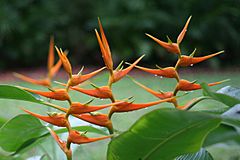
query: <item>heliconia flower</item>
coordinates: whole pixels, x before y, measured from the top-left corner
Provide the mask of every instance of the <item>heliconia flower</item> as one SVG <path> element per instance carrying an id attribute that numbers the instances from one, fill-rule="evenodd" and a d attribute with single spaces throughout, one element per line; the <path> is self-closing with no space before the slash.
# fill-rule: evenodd
<path id="1" fill-rule="evenodd" d="M 106 108 L 111 106 L 116 105 L 123 103 L 124 103 L 124 101 L 121 101 L 113 103 L 103 105 L 95 106 L 91 106 L 87 105 L 90 103 L 84 104 L 82 104 L 78 102 L 72 102 L 71 106 L 68 112 L 70 114 L 80 114 L 92 112 Z"/>
<path id="2" fill-rule="evenodd" d="M 105 36 L 103 28 L 99 18 L 98 17 L 98 22 L 100 30 L 101 37 L 100 37 L 98 32 L 95 28 L 95 31 L 97 38 L 100 48 L 104 62 L 108 70 L 110 70 L 112 73 L 113 69 L 113 63 L 111 55 L 111 53 L 108 43 L 106 36 Z"/>
<path id="3" fill-rule="evenodd" d="M 199 98 L 195 98 L 186 103 L 185 105 L 181 106 L 178 105 L 176 106 L 175 107 L 180 110 L 189 110 L 190 109 L 199 102 L 206 99 L 212 99 L 209 97 L 197 97 Z"/>
<path id="4" fill-rule="evenodd" d="M 107 98 L 113 99 L 113 95 L 111 89 L 110 90 L 109 86 L 106 86 L 98 87 L 94 85 L 92 85 L 96 88 L 94 89 L 85 89 L 78 87 L 69 87 L 72 89 L 88 95 L 91 96 L 98 98 L 105 99 L 109 99 Z"/>
<path id="5" fill-rule="evenodd" d="M 179 91 L 189 91 L 201 89 L 201 85 L 200 84 L 196 84 L 196 81 L 191 82 L 183 79 L 181 79 L 177 85 L 176 90 Z M 224 80 L 222 81 L 210 83 L 209 82 L 208 86 L 212 86 L 220 84 L 229 80 Z"/>
<path id="6" fill-rule="evenodd" d="M 164 99 L 162 101 L 162 99 L 157 101 L 145 103 L 134 104 L 133 102 L 126 102 L 116 105 L 114 105 L 111 109 L 109 113 L 109 117 L 111 118 L 112 114 L 115 112 L 127 112 L 141 109 L 156 105 L 164 102 L 168 102 L 172 100 L 174 98 L 168 98 Z"/>
<path id="7" fill-rule="evenodd" d="M 63 67 L 64 67 L 64 69 L 68 74 L 71 79 L 72 76 L 72 68 L 70 63 L 66 55 L 61 49 L 62 48 L 59 49 L 55 46 L 56 49 L 60 59 L 61 59 Z"/>
<path id="8" fill-rule="evenodd" d="M 51 91 L 41 91 L 27 88 L 23 87 L 18 87 L 25 90 L 26 90 L 26 91 L 34 93 L 51 99 L 59 100 L 63 101 L 66 100 L 70 101 L 70 98 L 67 91 L 65 90 L 67 89 L 54 89 L 56 90 L 51 89 Z"/>
<path id="9" fill-rule="evenodd" d="M 74 75 L 71 76 L 73 77 L 69 79 L 68 86 L 75 86 L 91 78 L 99 73 L 107 67 L 103 67 L 99 69 L 90 73 L 83 75 L 81 74 L 83 69 L 83 67 L 78 74 Z"/>
<path id="10" fill-rule="evenodd" d="M 43 116 L 29 111 L 25 109 L 23 109 L 25 112 L 33 116 L 46 122 L 60 127 L 69 127 L 69 124 L 65 117 L 65 114 L 55 113 L 50 114 L 49 112 L 49 116 Z"/>
<path id="11" fill-rule="evenodd" d="M 34 84 L 43 86 L 50 87 L 51 85 L 51 83 L 49 79 L 48 78 L 42 79 L 37 80 L 26 76 L 18 73 L 13 73 L 15 77 L 16 77 L 24 81 Z"/>
<path id="12" fill-rule="evenodd" d="M 152 69 L 144 67 L 138 66 L 136 65 L 135 67 L 143 71 L 159 76 L 170 78 L 177 78 L 178 80 L 178 74 L 175 68 L 173 67 L 168 67 L 162 68 L 158 66 L 157 65 L 158 69 Z"/>
<path id="13" fill-rule="evenodd" d="M 61 149 L 66 155 L 69 160 L 72 159 L 72 153 L 71 149 L 68 149 L 67 147 L 67 143 L 66 142 L 61 140 L 57 134 L 51 129 L 48 127 L 47 128 L 54 139 L 58 144 Z"/>
<path id="14" fill-rule="evenodd" d="M 212 54 L 206 56 L 198 57 L 193 57 L 195 53 L 195 49 L 194 52 L 189 56 L 182 55 L 178 62 L 177 61 L 178 66 L 182 66 L 183 67 L 187 66 L 191 66 L 195 64 L 199 63 L 206 60 L 218 55 L 224 52 L 225 51 L 222 51 Z"/>
<path id="15" fill-rule="evenodd" d="M 110 78 L 110 84 L 114 83 L 118 81 L 129 73 L 135 66 L 145 55 L 143 55 L 139 58 L 132 64 L 128 67 L 124 69 L 121 69 L 121 63 L 118 68 L 113 71 L 113 74 Z"/>
<path id="16" fill-rule="evenodd" d="M 180 50 L 179 45 L 182 41 L 184 37 L 187 30 L 187 28 L 191 19 L 191 16 L 190 16 L 187 21 L 183 29 L 179 35 L 177 39 L 177 43 L 173 43 L 169 38 L 170 37 L 166 37 L 168 38 L 168 42 L 165 42 L 158 39 L 148 34 L 145 34 L 151 38 L 164 48 L 171 53 L 179 54 L 181 53 Z"/>
<path id="17" fill-rule="evenodd" d="M 113 135 L 99 137 L 95 138 L 90 138 L 86 137 L 86 134 L 85 136 L 82 132 L 82 134 L 79 132 L 75 130 L 72 130 L 69 132 L 68 141 L 69 142 L 76 144 L 80 144 L 89 143 L 105 139 L 113 137 L 111 136 Z"/>
<path id="18" fill-rule="evenodd" d="M 106 127 L 110 130 L 114 129 L 113 128 L 111 120 L 109 119 L 107 114 L 97 113 L 87 113 L 83 114 L 79 114 L 81 115 L 75 114 L 72 115 L 75 116 L 75 117 L 88 122 L 99 126 Z"/>

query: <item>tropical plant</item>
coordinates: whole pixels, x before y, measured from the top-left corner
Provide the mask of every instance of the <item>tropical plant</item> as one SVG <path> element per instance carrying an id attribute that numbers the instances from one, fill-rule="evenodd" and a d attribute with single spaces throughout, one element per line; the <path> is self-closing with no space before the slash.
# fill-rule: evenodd
<path id="1" fill-rule="evenodd" d="M 72 153 L 71 144 L 80 144 L 90 143 L 104 139 L 111 138 L 108 148 L 107 159 L 112 160 L 135 160 L 160 159 L 164 160 L 175 159 L 192 159 L 196 157 L 204 159 L 212 159 L 211 155 L 204 147 L 221 142 L 239 139 L 239 135 L 236 129 L 240 125 L 239 120 L 236 116 L 228 116 L 238 111 L 221 111 L 216 113 L 212 110 L 200 111 L 191 111 L 194 106 L 200 101 L 208 99 L 213 99 L 222 102 L 231 108 L 240 103 L 240 99 L 221 93 L 214 93 L 208 87 L 224 83 L 226 80 L 206 84 L 205 82 L 201 84 L 181 78 L 178 72 L 178 68 L 191 66 L 223 53 L 223 51 L 200 57 L 194 57 L 195 49 L 189 56 L 183 55 L 180 45 L 186 33 L 191 17 L 186 22 L 175 43 L 167 36 L 168 42 L 162 41 L 149 34 L 145 34 L 152 39 L 174 56 L 178 57 L 176 63 L 173 67 L 166 67 L 148 68 L 137 65 L 144 56 L 139 57 L 135 62 L 124 68 L 123 61 L 114 69 L 114 65 L 110 48 L 101 23 L 98 18 L 98 22 L 100 31 L 95 30 L 96 35 L 105 66 L 95 71 L 83 75 L 83 67 L 77 74 L 73 74 L 72 66 L 67 57 L 67 52 L 55 46 L 59 59 L 55 66 L 54 63 L 54 43 L 52 38 L 50 41 L 50 46 L 48 60 L 48 75 L 46 79 L 42 80 L 35 80 L 29 77 L 19 74 L 15 74 L 18 78 L 37 85 L 41 85 L 48 88 L 50 91 L 44 91 L 17 86 L 3 85 L 0 86 L 0 97 L 6 99 L 23 100 L 47 106 L 61 111 L 60 113 L 56 112 L 50 113 L 46 116 L 41 115 L 22 108 L 27 113 L 32 116 L 21 115 L 12 119 L 2 126 L 0 132 L 0 142 L 2 148 L 6 151 L 11 152 L 15 155 L 19 153 L 28 146 L 33 144 L 38 140 L 51 134 L 54 139 L 65 154 L 68 160 L 72 160 Z M 134 67 L 150 74 L 162 77 L 171 78 L 176 80 L 176 84 L 172 91 L 156 91 L 144 85 L 131 77 L 132 81 L 143 89 L 159 99 L 155 101 L 143 103 L 135 103 L 131 95 L 125 97 L 125 99 L 118 99 L 113 91 L 112 86 L 126 76 Z M 159 105 L 160 107 L 162 103 L 168 103 L 172 104 L 173 108 L 163 108 L 157 109 L 143 116 L 129 129 L 122 133 L 114 129 L 112 118 L 114 114 L 121 112 L 128 112 Z M 91 105 L 93 98 L 86 102 L 73 102 L 69 90 L 80 92 L 89 96 L 101 99 L 109 99 L 112 103 L 100 105 Z M 82 84 L 98 74 L 106 68 L 110 76 L 106 85 L 100 86 L 90 83 L 93 89 L 86 89 L 81 87 Z M 56 82 L 64 87 L 58 88 L 54 88 L 51 83 L 53 77 L 59 69 L 61 64 L 68 76 L 68 83 Z M 201 89 L 205 90 L 203 96 L 190 99 L 188 103 L 182 105 L 178 97 L 182 97 L 187 92 Z M 70 116 L 108 129 L 108 134 L 103 130 L 95 128 L 91 126 L 83 126 L 73 127 L 69 119 Z M 67 101 L 69 107 L 65 108 L 55 104 L 50 100 Z M 43 126 L 38 119 L 55 126 L 65 128 L 63 129 L 56 129 Z M 29 130 L 24 137 L 15 134 L 20 129 L 15 127 L 17 125 L 23 130 Z M 104 136 L 92 138 L 86 135 L 87 131 L 101 134 Z M 110 108 L 108 114 L 94 112 L 106 108 Z M 58 134 L 68 132 L 66 140 L 61 139 Z M 47 97 L 48 101 L 43 100 L 41 97 Z M 226 134 L 226 138 L 218 138 Z M 179 96 L 180 92 L 185 93 Z"/>

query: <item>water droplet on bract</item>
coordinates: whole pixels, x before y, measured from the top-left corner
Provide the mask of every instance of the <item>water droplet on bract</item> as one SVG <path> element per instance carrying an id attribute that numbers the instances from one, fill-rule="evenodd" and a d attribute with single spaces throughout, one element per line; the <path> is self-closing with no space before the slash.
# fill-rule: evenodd
<path id="1" fill-rule="evenodd" d="M 159 75 L 156 74 L 153 76 L 157 77 Z"/>
<path id="2" fill-rule="evenodd" d="M 160 76 L 161 80 L 163 77 L 164 76 Z"/>
<path id="3" fill-rule="evenodd" d="M 102 98 L 100 98 L 100 100 L 105 100 Z"/>
<path id="4" fill-rule="evenodd" d="M 190 64 L 191 68 L 193 65 L 194 64 Z"/>
<path id="5" fill-rule="evenodd" d="M 183 92 L 187 94 L 188 92 L 187 91 Z"/>

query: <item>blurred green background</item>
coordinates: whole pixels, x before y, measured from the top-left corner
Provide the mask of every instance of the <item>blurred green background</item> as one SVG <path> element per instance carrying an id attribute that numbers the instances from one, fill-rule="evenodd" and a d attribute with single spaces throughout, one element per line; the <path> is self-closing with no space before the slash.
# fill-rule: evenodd
<path id="1" fill-rule="evenodd" d="M 239 66 L 240 34 L 240 0 L 190 0 L 181 1 L 173 0 L 163 1 L 157 0 L 108 0 L 96 1 L 74 0 L 70 1 L 60 0 L 53 0 L 49 1 L 41 0 L 24 0 L 18 1 L 16 0 L 0 1 L 0 2 L 0 70 L 4 70 L 8 68 L 30 67 L 38 67 L 46 63 L 50 35 L 54 35 L 57 46 L 70 50 L 69 58 L 73 64 L 94 65 L 102 65 L 103 63 L 100 55 L 97 41 L 95 36 L 94 29 L 98 28 L 97 23 L 97 17 L 101 18 L 107 36 L 112 50 L 115 62 L 119 62 L 121 59 L 132 60 L 144 53 L 146 56 L 143 61 L 147 64 L 152 64 L 169 65 L 176 61 L 176 57 L 172 56 L 166 57 L 165 51 L 158 45 L 146 36 L 144 33 L 149 33 L 165 41 L 167 34 L 174 42 L 190 14 L 193 16 L 186 36 L 181 46 L 184 54 L 189 54 L 194 48 L 198 48 L 197 56 L 209 54 L 224 49 L 227 53 L 205 63 L 201 66 L 209 66 L 213 68 Z"/>

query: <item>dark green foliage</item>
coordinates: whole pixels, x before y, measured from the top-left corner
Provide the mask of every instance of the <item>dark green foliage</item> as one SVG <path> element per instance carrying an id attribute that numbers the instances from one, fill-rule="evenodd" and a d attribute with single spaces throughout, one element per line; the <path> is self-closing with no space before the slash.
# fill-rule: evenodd
<path id="1" fill-rule="evenodd" d="M 124 0 L 84 1 L 73 0 L 72 2 L 62 0 L 44 1 L 27 0 L 19 1 L 8 0 L 10 1 L 1 1 L 0 6 L 0 49 L 1 55 L 0 64 L 0 68 L 12 67 L 39 66 L 44 64 L 48 49 L 48 44 L 50 35 L 55 35 L 56 42 L 57 46 L 71 50 L 70 59 L 81 64 L 87 63 L 92 65 L 101 64 L 101 57 L 96 54 L 99 50 L 93 29 L 97 27 L 96 21 L 98 16 L 101 18 L 113 52 L 116 55 L 115 60 L 119 60 L 126 57 L 132 58 L 143 53 L 147 55 L 144 61 L 151 61 L 151 64 L 157 63 L 166 65 L 171 64 L 176 61 L 175 57 L 162 60 L 166 53 L 162 48 L 143 34 L 147 32 L 163 40 L 167 34 L 172 40 L 176 39 L 186 20 L 191 15 L 193 15 L 186 38 L 183 42 L 183 47 L 184 54 L 188 54 L 196 47 L 198 50 L 197 55 L 204 55 L 224 49 L 227 53 L 209 62 L 213 65 L 218 63 L 217 59 L 225 59 L 224 64 L 231 63 L 238 64 L 240 45 L 239 44 L 240 12 L 239 8 L 240 4 L 238 0 L 227 0 L 221 1 L 215 0 L 211 1 L 207 0 L 197 1 L 190 0 L 182 1 L 171 0 L 167 1 L 149 0 L 136 0 L 130 1 Z M 92 58 L 91 63 L 89 58 L 90 54 Z"/>

